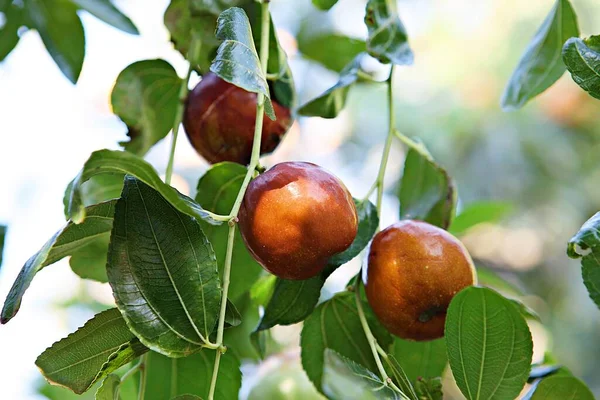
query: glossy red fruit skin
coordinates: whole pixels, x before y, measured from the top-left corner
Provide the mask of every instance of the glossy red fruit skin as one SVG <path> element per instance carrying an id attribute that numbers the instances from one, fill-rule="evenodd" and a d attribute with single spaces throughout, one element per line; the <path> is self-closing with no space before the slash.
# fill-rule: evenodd
<path id="1" fill-rule="evenodd" d="M 190 142 L 197 152 L 210 163 L 230 161 L 246 165 L 250 162 L 255 125 L 257 96 L 223 80 L 213 73 L 207 73 L 189 94 L 186 101 L 183 122 L 186 133 Z M 273 105 L 277 120 L 272 122 L 265 114 L 263 122 L 261 145 L 261 154 L 270 153 L 275 149 L 293 122 L 291 116 L 290 110 L 273 101 Z"/>
<path id="2" fill-rule="evenodd" d="M 356 208 L 352 197 L 342 182 L 336 177 L 315 164 L 303 162 L 285 162 L 276 165 L 252 181 L 247 189 L 239 214 L 240 231 L 248 249 L 254 257 L 266 270 L 283 279 L 298 280 L 308 279 L 320 273 L 326 265 L 330 257 L 347 249 L 356 237 L 358 226 L 358 218 Z"/>
<path id="3" fill-rule="evenodd" d="M 379 320 L 391 333 L 402 338 L 419 341 L 436 339 L 443 336 L 447 309 L 454 295 L 464 288 L 476 283 L 476 273 L 469 253 L 459 240 L 444 230 L 425 222 L 406 220 L 395 223 L 377 234 L 371 243 L 365 285 L 365 289 L 368 301 Z"/>

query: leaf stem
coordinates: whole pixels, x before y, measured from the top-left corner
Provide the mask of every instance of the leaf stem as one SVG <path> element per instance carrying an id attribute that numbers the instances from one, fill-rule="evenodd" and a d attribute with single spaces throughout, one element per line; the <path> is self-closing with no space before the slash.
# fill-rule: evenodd
<path id="1" fill-rule="evenodd" d="M 172 176 L 175 154 L 176 145 L 180 126 L 182 122 L 185 106 L 185 102 L 189 91 L 188 87 L 190 78 L 193 70 L 193 63 L 191 60 L 199 53 L 201 45 L 201 41 L 194 37 L 193 36 L 188 54 L 189 66 L 185 77 L 181 84 L 175 118 L 172 130 L 172 140 L 169 159 L 168 162 L 165 175 L 165 183 L 170 184 Z"/>
<path id="2" fill-rule="evenodd" d="M 146 363 L 147 361 L 148 353 L 147 353 L 142 356 L 139 364 L 140 376 L 140 383 L 138 395 L 138 400 L 144 400 L 146 387 L 147 373 Z"/>
<path id="3" fill-rule="evenodd" d="M 143 359 L 144 358 L 140 357 L 139 361 L 132 367 L 127 371 L 125 372 L 121 378 L 121 383 L 122 383 L 127 379 L 132 376 L 139 370 L 143 363 Z"/>
<path id="4" fill-rule="evenodd" d="M 238 213 L 247 188 L 259 163 L 265 104 L 265 97 L 260 92 L 257 96 L 257 105 L 253 144 L 250 163 L 243 182 L 235 202 L 229 215 L 229 230 L 226 255 L 223 276 L 223 287 L 220 313 L 218 323 L 216 345 L 219 346 L 216 352 L 215 360 L 209 393 L 208 400 L 213 400 L 216 387 L 220 361 L 221 356 L 226 349 L 223 345 L 223 337 L 228 290 L 230 281 L 230 277 L 233 248 Z M 268 7 L 268 1 L 261 2 L 261 37 L 259 54 L 262 73 L 266 75 L 269 49 L 270 19 L 270 15 Z"/>

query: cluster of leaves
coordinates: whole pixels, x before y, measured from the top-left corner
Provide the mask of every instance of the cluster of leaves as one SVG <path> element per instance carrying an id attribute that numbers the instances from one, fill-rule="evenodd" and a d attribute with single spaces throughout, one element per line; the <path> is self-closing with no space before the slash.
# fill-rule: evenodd
<path id="1" fill-rule="evenodd" d="M 568 70 L 573 80 L 584 90 L 594 97 L 600 100 L 600 35 L 581 39 L 576 12 L 569 0 L 557 0 L 525 51 L 506 88 L 502 100 L 502 107 L 506 110 L 513 110 L 521 108 L 530 100 L 550 87 Z M 596 214 L 582 226 L 581 230 L 568 242 L 567 255 L 572 258 L 582 258 L 582 269 L 583 279 L 593 301 L 600 307 L 600 266 L 593 249 L 599 244 L 594 231 L 600 223 L 600 217 Z"/>
<path id="2" fill-rule="evenodd" d="M 83 26 L 79 14 L 82 10 L 87 12 L 104 22 L 127 33 L 137 35 L 138 30 L 129 18 L 123 14 L 108 0 L 25 0 L 21 1 L 1 0 L 0 5 L 0 12 L 4 15 L 5 21 L 0 30 L 0 35 L 3 39 L 0 43 L 0 61 L 7 57 L 18 43 L 21 35 L 28 29 L 36 30 L 40 36 L 47 50 L 64 75 L 74 84 L 78 79 L 83 65 L 85 53 L 85 38 Z"/>
<path id="3" fill-rule="evenodd" d="M 144 399 L 192 399 L 207 395 L 215 365 L 215 333 L 220 307 L 226 306 L 225 344 L 231 348 L 221 359 L 215 397 L 222 399 L 236 399 L 241 385 L 240 360 L 259 358 L 267 353 L 268 331 L 274 326 L 304 322 L 301 339 L 302 365 L 313 385 L 328 398 L 340 399 L 351 393 L 359 398 L 442 399 L 441 375 L 448 362 L 461 393 L 468 399 L 516 398 L 530 378 L 533 385 L 528 395 L 533 399 L 545 399 L 549 390 L 582 399 L 594 398 L 586 387 L 566 371 L 549 368 L 545 374 L 531 368 L 533 343 L 526 319 L 534 317 L 522 304 L 487 287 L 470 287 L 457 294 L 448 309 L 444 339 L 420 344 L 392 337 L 379 323 L 361 292 L 343 291 L 319 303 L 324 282 L 339 267 L 360 255 L 379 227 L 378 211 L 369 200 L 356 200 L 359 217 L 358 237 L 346 251 L 331 258 L 322 274 L 306 281 L 289 281 L 266 275 L 237 238 L 233 253 L 234 265 L 227 304 L 221 304 L 228 228 L 211 216 L 229 213 L 248 169 L 233 163 L 214 164 L 199 180 L 194 200 L 162 182 L 156 170 L 141 158 L 152 146 L 166 136 L 181 112 L 180 89 L 188 85 L 165 60 L 145 60 L 129 65 L 118 77 L 111 99 L 115 113 L 128 125 L 130 139 L 121 151 L 100 150 L 92 154 L 64 194 L 66 225 L 26 262 L 9 293 L 1 314 L 1 323 L 7 323 L 18 312 L 23 295 L 38 271 L 69 255 L 72 269 L 84 278 L 110 283 L 117 307 L 98 314 L 85 325 L 43 352 L 35 362 L 48 380 L 82 394 L 101 381 L 96 399 L 118 399 L 124 377 L 119 370 L 144 354 L 146 387 Z M 200 74 L 211 71 L 226 81 L 292 108 L 295 102 L 293 79 L 275 30 L 271 29 L 267 75 L 262 71 L 256 50 L 260 45 L 259 25 L 262 10 L 252 1 L 172 0 L 164 16 L 175 46 Z M 333 118 L 343 109 L 348 92 L 361 76 L 361 61 L 367 54 L 386 64 L 410 64 L 414 58 L 394 0 L 368 0 L 365 14 L 368 36 L 365 42 L 329 33 L 327 43 L 345 54 L 334 59 L 326 50 L 305 55 L 340 73 L 339 83 L 299 109 L 299 114 Z M 399 218 L 423 220 L 458 234 L 478 223 L 498 218 L 506 209 L 496 204 L 477 204 L 456 216 L 456 192 L 453 181 L 422 144 L 399 135 L 409 146 L 397 195 L 400 201 Z M 378 361 L 364 332 L 360 316 L 364 312 L 394 387 L 377 376 Z M 574 240 L 575 244 L 595 249 L 594 223 Z M 503 280 L 488 273 L 487 281 L 502 292 Z M 560 0 L 554 13 L 562 18 L 567 1 Z M 313 1 L 323 10 L 332 7 L 337 1 Z"/>

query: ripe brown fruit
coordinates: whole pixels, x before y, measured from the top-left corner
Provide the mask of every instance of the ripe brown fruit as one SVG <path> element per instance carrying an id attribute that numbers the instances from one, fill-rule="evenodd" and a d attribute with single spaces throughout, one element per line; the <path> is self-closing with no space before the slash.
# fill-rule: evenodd
<path id="1" fill-rule="evenodd" d="M 247 247 L 254 257 L 266 270 L 283 279 L 302 280 L 310 278 L 320 273 L 326 265 L 330 257 L 347 249 L 356 237 L 358 226 L 358 216 L 352 197 L 344 185 L 339 179 L 315 164 L 303 162 L 285 162 L 276 165 L 252 181 L 247 190 L 239 214 L 239 226 Z"/>
<path id="2" fill-rule="evenodd" d="M 189 94 L 185 107 L 183 122 L 186 133 L 192 145 L 201 156 L 211 163 L 230 161 L 246 165 L 250 162 L 256 116 L 257 94 L 246 91 L 223 80 L 213 73 L 207 73 Z M 277 120 L 272 122 L 265 114 L 263 123 L 261 145 L 261 154 L 270 153 L 275 149 L 293 122 L 289 109 L 273 101 L 273 105 Z"/>
<path id="3" fill-rule="evenodd" d="M 391 333 L 404 339 L 419 340 L 432 340 L 443 336 L 447 309 L 454 295 L 464 288 L 476 283 L 476 274 L 471 257 L 460 241 L 444 230 L 425 222 L 405 220 L 395 223 L 379 233 L 374 237 L 370 249 L 365 287 L 368 301 L 379 320 Z"/>

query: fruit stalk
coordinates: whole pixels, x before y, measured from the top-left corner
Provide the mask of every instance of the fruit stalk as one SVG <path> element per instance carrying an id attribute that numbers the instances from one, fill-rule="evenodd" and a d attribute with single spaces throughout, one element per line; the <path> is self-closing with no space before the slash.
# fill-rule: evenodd
<path id="1" fill-rule="evenodd" d="M 238 213 L 247 188 L 253 176 L 259 161 L 264 113 L 265 103 L 265 96 L 261 93 L 257 93 L 257 105 L 253 144 L 250 163 L 245 177 L 235 202 L 230 213 L 228 240 L 223 276 L 223 287 L 220 313 L 218 323 L 216 343 L 218 347 L 216 353 L 215 360 L 208 399 L 213 400 L 215 391 L 218 374 L 221 355 L 226 351 L 223 345 L 223 335 L 228 291 L 230 279 L 231 266 L 233 247 Z M 269 2 L 265 0 L 261 4 L 261 37 L 259 53 L 262 73 L 266 76 L 269 46 L 270 15 L 268 7 Z"/>
<path id="2" fill-rule="evenodd" d="M 172 140 L 169 158 L 165 175 L 165 183 L 170 185 L 173 169 L 176 145 L 180 126 L 182 121 L 185 107 L 185 101 L 189 91 L 188 86 L 193 69 L 193 63 L 191 60 L 195 59 L 195 56 L 199 53 L 201 45 L 201 41 L 193 38 L 191 42 L 190 48 L 188 55 L 189 66 L 185 77 L 181 84 L 178 98 L 179 102 L 177 108 L 174 123 L 172 130 Z"/>

